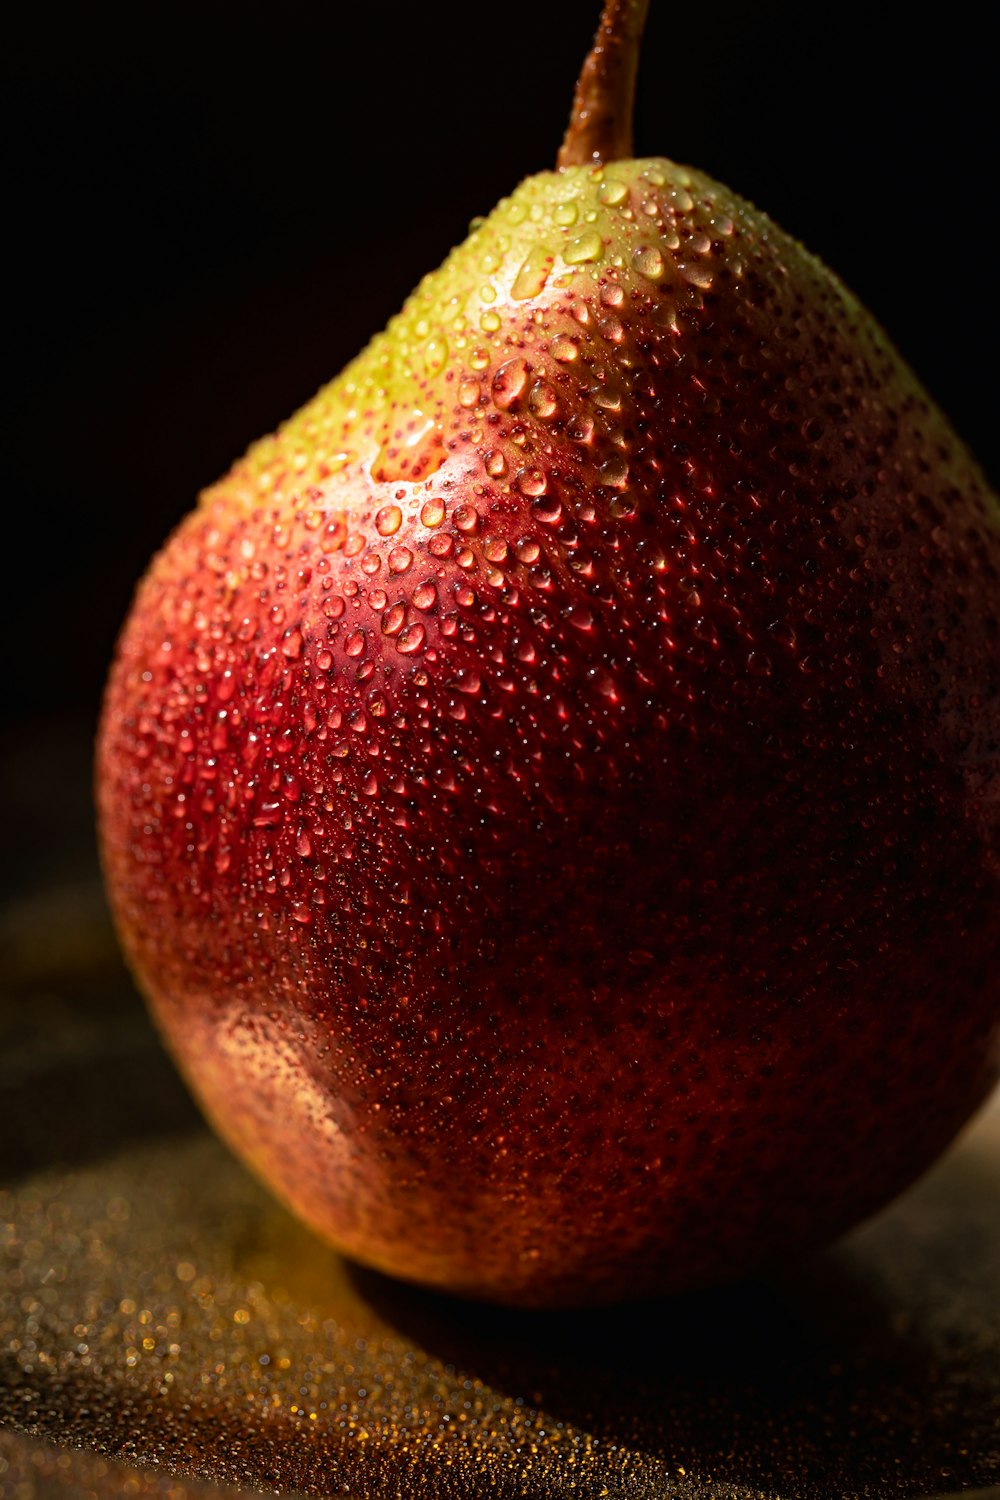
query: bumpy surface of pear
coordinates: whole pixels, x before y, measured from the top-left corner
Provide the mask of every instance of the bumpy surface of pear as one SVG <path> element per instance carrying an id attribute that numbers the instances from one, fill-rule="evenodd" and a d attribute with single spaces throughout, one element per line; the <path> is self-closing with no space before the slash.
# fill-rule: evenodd
<path id="1" fill-rule="evenodd" d="M 221 1133 L 305 1220 L 352 1255 L 391 1272 L 462 1292 L 524 1303 L 584 1301 L 710 1283 L 829 1237 L 894 1195 L 941 1150 L 997 1077 L 1000 1034 L 1000 512 L 970 458 L 869 317 L 821 264 L 728 189 L 664 160 L 640 160 L 534 176 L 495 210 L 345 372 L 210 490 L 151 565 L 124 631 L 106 700 L 99 745 L 100 822 L 109 888 L 130 962 L 185 1073 Z M 873 255 L 893 243 L 872 230 Z"/>

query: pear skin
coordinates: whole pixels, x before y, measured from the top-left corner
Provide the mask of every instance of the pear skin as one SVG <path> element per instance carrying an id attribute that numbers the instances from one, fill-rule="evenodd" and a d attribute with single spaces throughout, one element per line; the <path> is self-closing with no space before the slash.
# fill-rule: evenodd
<path id="1" fill-rule="evenodd" d="M 209 489 L 150 566 L 123 631 L 103 708 L 97 785 L 104 866 L 122 943 L 164 1036 L 209 1117 L 238 1154 L 317 1232 L 369 1266 L 466 1295 L 532 1305 L 598 1301 L 722 1282 L 825 1241 L 879 1207 L 925 1169 L 985 1096 L 1000 1072 L 1000 508 L 973 460 L 869 315 L 826 268 L 754 207 L 699 172 L 654 157 L 579 164 L 529 178 L 488 216 L 345 371 Z"/>

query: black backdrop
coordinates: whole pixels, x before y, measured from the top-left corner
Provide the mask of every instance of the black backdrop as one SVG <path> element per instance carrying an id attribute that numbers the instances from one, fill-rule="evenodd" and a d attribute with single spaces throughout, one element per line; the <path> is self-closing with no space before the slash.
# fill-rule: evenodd
<path id="1" fill-rule="evenodd" d="M 203 0 L 199 6 L 20 6 L 6 22 L 2 83 L 7 172 L 7 477 L 4 498 L 8 642 L 0 701 L 6 726 L 68 714 L 92 721 L 115 634 L 144 561 L 207 483 L 252 439 L 272 427 L 341 367 L 467 228 L 525 174 L 554 162 L 578 68 L 597 20 L 598 0 L 437 1 L 406 9 L 293 0 L 282 7 Z M 927 14 L 890 6 L 652 2 L 640 86 L 637 149 L 697 164 L 755 200 L 835 267 L 882 321 L 997 480 L 995 149 L 992 61 L 967 0 Z"/>

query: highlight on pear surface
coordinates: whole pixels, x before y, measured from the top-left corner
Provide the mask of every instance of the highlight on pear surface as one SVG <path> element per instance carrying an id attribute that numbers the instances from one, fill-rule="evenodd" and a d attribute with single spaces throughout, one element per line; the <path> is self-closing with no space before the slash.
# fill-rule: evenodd
<path id="1" fill-rule="evenodd" d="M 530 177 L 484 219 L 341 375 L 209 488 L 149 568 L 122 633 L 101 717 L 97 782 L 104 869 L 122 943 L 163 1035 L 208 1116 L 239 1155 L 317 1232 L 369 1266 L 462 1294 L 533 1306 L 601 1301 L 727 1281 L 827 1240 L 886 1202 L 924 1169 L 987 1094 L 1000 1066 L 1000 508 L 971 457 L 877 326 L 829 270 L 733 191 L 667 159 L 620 157 L 644 6 L 608 1 L 557 170 Z"/>

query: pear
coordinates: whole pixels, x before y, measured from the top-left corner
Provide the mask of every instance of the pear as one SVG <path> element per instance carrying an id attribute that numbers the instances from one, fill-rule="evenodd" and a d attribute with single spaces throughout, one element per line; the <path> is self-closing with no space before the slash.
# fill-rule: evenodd
<path id="1" fill-rule="evenodd" d="M 150 566 L 122 631 L 99 733 L 98 798 L 106 880 L 125 951 L 165 1038 L 209 1117 L 238 1154 L 317 1232 L 369 1266 L 458 1293 L 528 1305 L 584 1303 L 722 1282 L 829 1239 L 883 1204 L 923 1170 L 987 1094 L 1000 1068 L 1000 509 L 974 462 L 871 317 L 816 258 L 728 188 L 665 158 L 632 158 L 628 124 L 643 6 L 608 1 L 557 168 L 527 179 L 483 221 L 344 372 L 211 487 Z"/>

